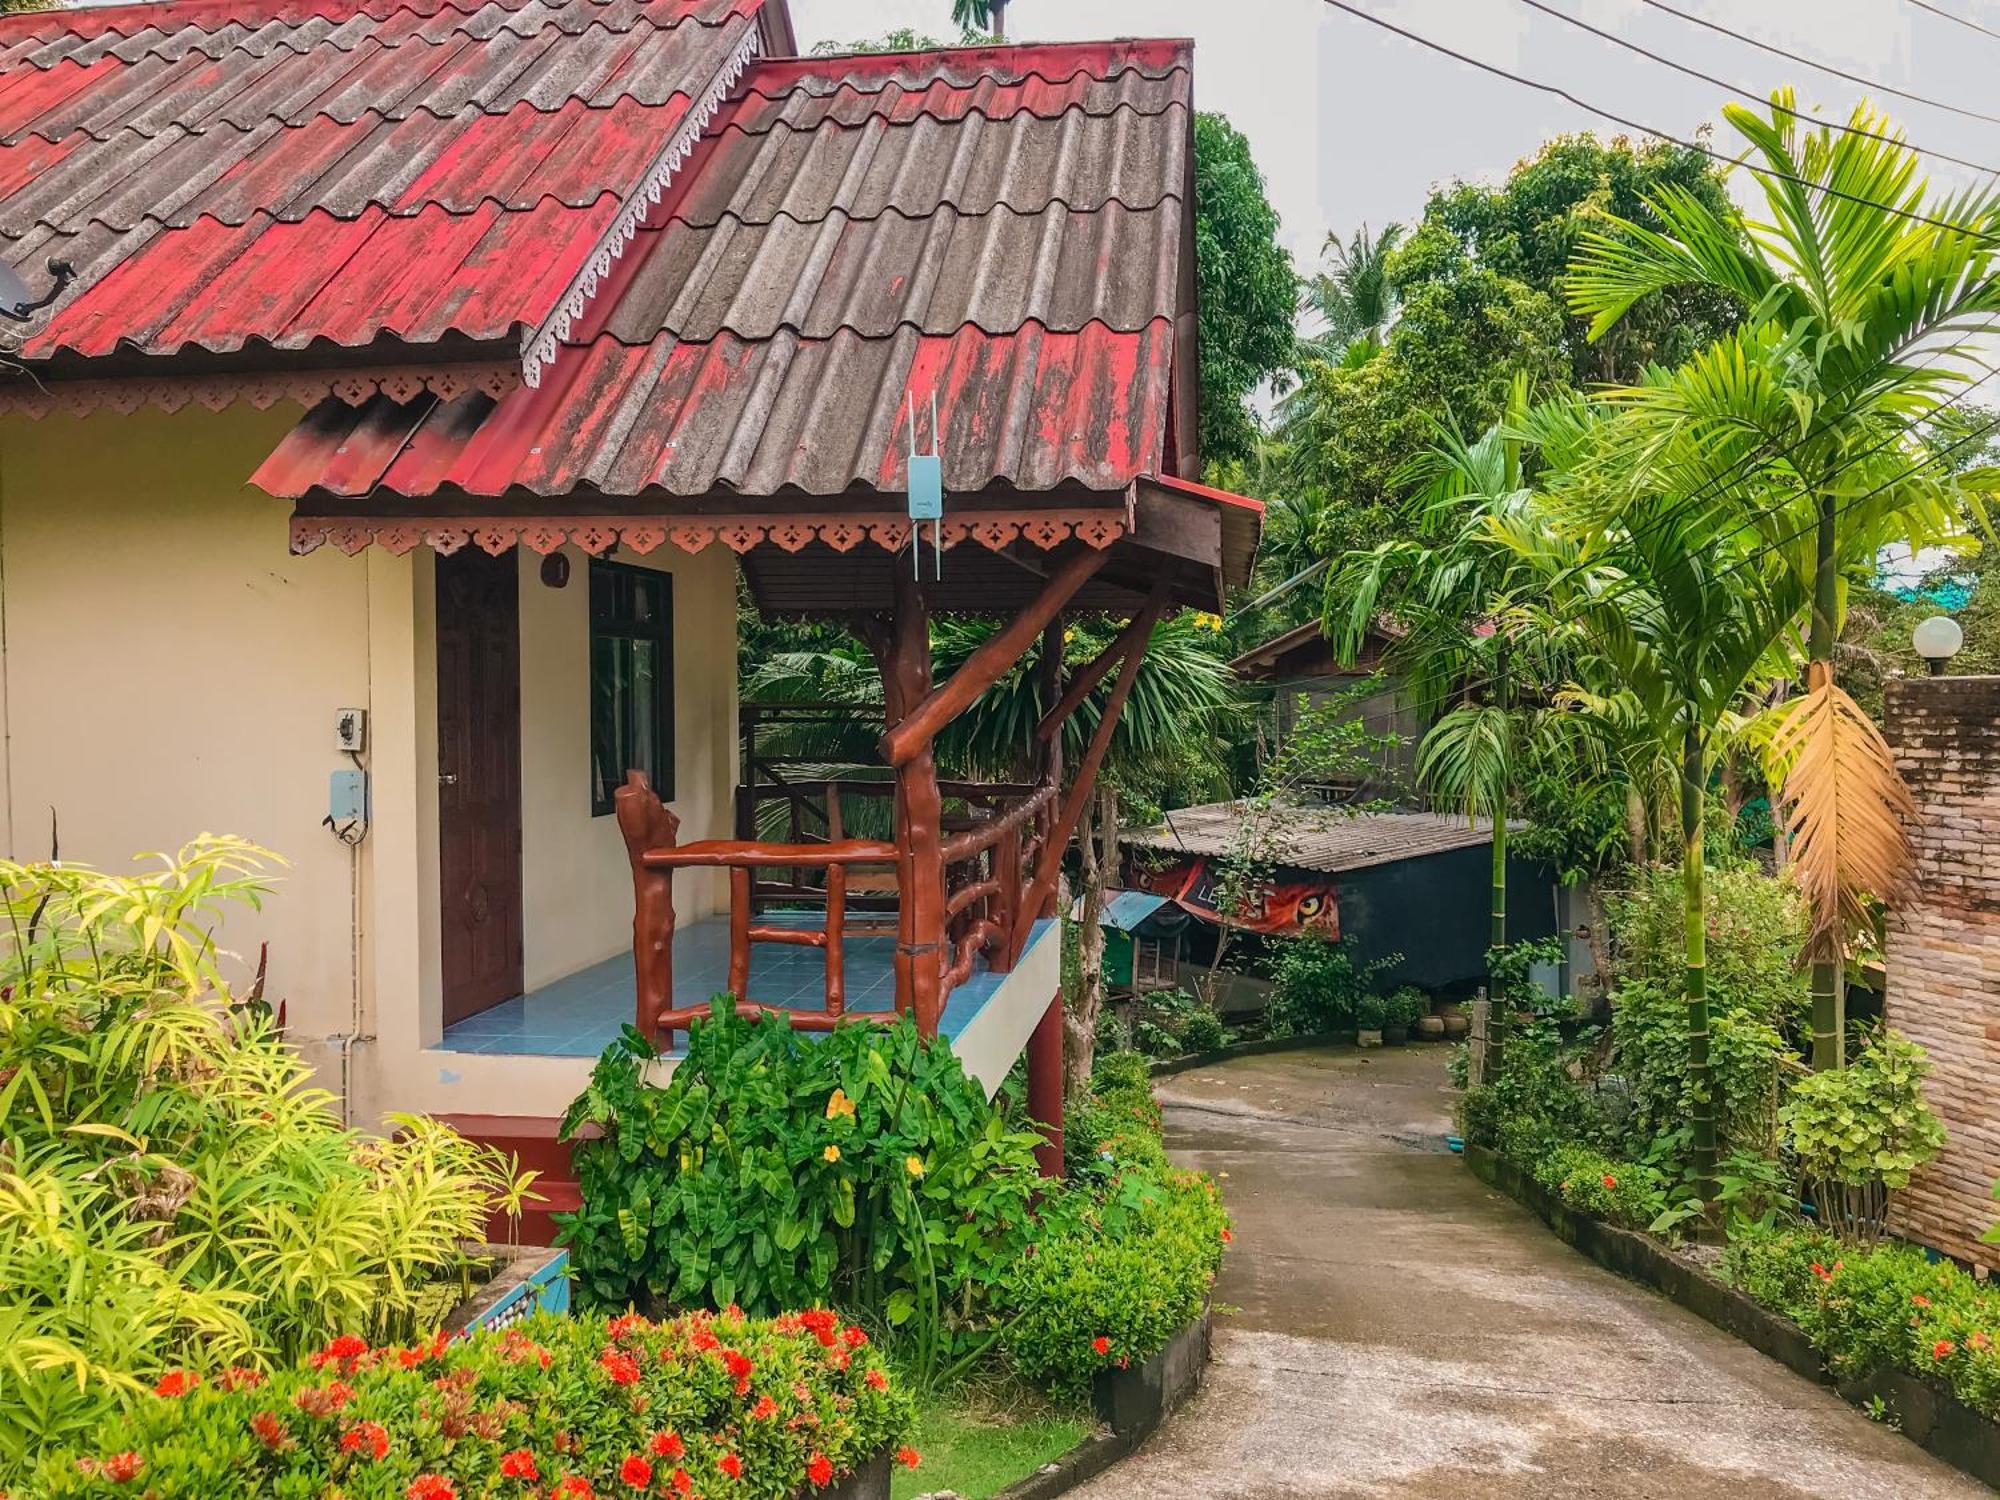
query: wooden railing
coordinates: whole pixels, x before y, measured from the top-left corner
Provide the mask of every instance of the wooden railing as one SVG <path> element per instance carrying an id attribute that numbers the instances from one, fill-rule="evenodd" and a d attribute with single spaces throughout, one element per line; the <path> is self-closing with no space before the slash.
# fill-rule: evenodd
<path id="1" fill-rule="evenodd" d="M 786 818 L 801 834 L 788 842 L 745 838 L 679 843 L 675 816 L 660 802 L 643 773 L 633 771 L 614 799 L 635 887 L 636 1024 L 658 1040 L 708 1014 L 707 999 L 676 1006 L 673 999 L 674 871 L 710 868 L 728 870 L 730 888 L 728 989 L 745 1015 L 774 1010 L 800 1029 L 827 1030 L 847 1019 L 888 1019 L 914 1012 L 920 1031 L 934 1035 L 949 993 L 973 973 L 983 955 L 991 969 L 1005 973 L 1018 949 L 1021 927 L 1041 914 L 1026 907 L 1056 805 L 1056 787 L 942 781 L 938 792 L 964 808 L 948 818 L 942 847 L 943 889 L 937 902 L 911 903 L 943 912 L 939 932 L 917 931 L 902 899 L 909 857 L 891 841 L 845 837 L 842 796 L 894 796 L 893 783 L 821 780 L 746 788 L 738 809 L 739 827 L 757 827 L 757 801 L 782 800 L 794 809 Z M 752 954 L 756 944 L 806 946 L 824 953 L 825 1005 L 821 1011 L 770 1005 L 756 999 Z M 890 933 L 898 935 L 895 1012 L 849 1013 L 846 1008 L 847 938 Z M 820 913 L 818 925 L 784 925 L 760 919 L 777 903 Z M 889 871 L 889 885 L 856 898 L 848 889 L 857 871 Z M 894 921 L 849 922 L 858 899 L 895 913 Z M 912 983 L 915 964 L 937 964 L 936 985 Z M 797 809 L 809 803 L 817 810 L 819 833 L 809 832 Z"/>

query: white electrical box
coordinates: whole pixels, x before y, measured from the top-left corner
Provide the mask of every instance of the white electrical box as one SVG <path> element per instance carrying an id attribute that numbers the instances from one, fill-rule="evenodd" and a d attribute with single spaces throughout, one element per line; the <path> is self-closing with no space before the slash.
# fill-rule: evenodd
<path id="1" fill-rule="evenodd" d="M 366 747 L 367 710 L 358 708 L 344 708 L 337 711 L 336 722 L 336 747 L 341 753 L 352 754 L 362 753 Z"/>

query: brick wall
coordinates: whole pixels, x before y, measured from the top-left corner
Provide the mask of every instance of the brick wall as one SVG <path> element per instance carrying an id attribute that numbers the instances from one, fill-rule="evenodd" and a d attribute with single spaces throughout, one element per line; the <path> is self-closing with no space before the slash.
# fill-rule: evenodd
<path id="1" fill-rule="evenodd" d="M 1962 1259 L 2000 1269 L 2000 1246 L 1980 1244 L 1980 1236 L 2000 1215 L 1990 1192 L 2000 1175 L 2000 676 L 1896 679 L 1886 686 L 1885 731 L 1924 818 L 1915 835 L 1918 886 L 1890 918 L 1887 945 L 1887 1009 L 1888 1023 L 1926 1048 L 1934 1065 L 1925 1092 L 1950 1134 L 1942 1153 L 1894 1198 L 1891 1222 L 1900 1233 Z"/>

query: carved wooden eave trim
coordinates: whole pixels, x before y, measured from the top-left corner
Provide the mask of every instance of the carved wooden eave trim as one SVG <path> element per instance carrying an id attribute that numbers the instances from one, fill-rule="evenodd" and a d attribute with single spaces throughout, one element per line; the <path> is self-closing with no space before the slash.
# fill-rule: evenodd
<path id="1" fill-rule="evenodd" d="M 912 523 L 906 516 L 882 512 L 831 516 L 648 516 L 434 517 L 383 518 L 293 515 L 290 550 L 301 555 L 328 543 L 351 555 L 376 544 L 399 556 L 421 545 L 447 556 L 470 544 L 496 556 L 518 545 L 545 555 L 569 543 L 594 556 L 614 546 L 644 555 L 667 543 L 692 554 L 717 543 L 740 555 L 768 542 L 792 553 L 817 542 L 843 553 L 865 544 L 899 552 L 910 544 Z M 942 524 L 945 548 L 971 543 L 999 552 L 1019 542 L 1050 551 L 1074 539 L 1101 550 L 1129 533 L 1132 522 L 1123 509 L 1025 511 L 970 511 L 946 517 Z"/>
<path id="2" fill-rule="evenodd" d="M 357 407 L 380 393 L 402 403 L 427 392 L 446 402 L 477 390 L 497 399 L 521 384 L 521 368 L 512 361 L 436 365 L 256 372 L 70 380 L 44 383 L 24 382 L 0 388 L 0 413 L 17 412 L 38 420 L 57 413 L 80 417 L 107 410 L 128 414 L 146 406 L 171 413 L 195 405 L 217 412 L 240 401 L 262 411 L 284 401 L 310 408 L 330 396 Z"/>

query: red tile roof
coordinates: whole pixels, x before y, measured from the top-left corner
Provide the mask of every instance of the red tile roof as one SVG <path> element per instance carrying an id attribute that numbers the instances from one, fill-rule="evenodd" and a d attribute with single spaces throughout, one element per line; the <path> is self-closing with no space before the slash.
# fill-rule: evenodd
<path id="1" fill-rule="evenodd" d="M 192 0 L 175 4 L 37 12 L 0 19 L 0 255 L 39 287 L 51 255 L 72 261 L 79 281 L 19 352 L 25 360 L 233 353 L 251 347 L 430 345 L 448 339 L 513 347 L 559 302 L 602 231 L 691 107 L 726 83 L 750 40 L 762 0 L 331 0 L 250 8 L 236 0 Z"/>
<path id="2" fill-rule="evenodd" d="M 424 415 L 390 401 L 316 413 L 255 478 L 275 494 L 700 495 L 719 489 L 758 495 L 900 489 L 914 408 L 924 448 L 936 397 L 947 489 L 960 495 L 990 488 L 1115 490 L 1168 469 L 1176 369 L 1186 360 L 1187 187 L 1192 137 L 1186 43 L 1111 43 L 758 62 L 582 313 L 562 320 L 540 388 L 513 392 L 490 415 L 477 395 Z M 353 461 L 363 451 L 383 457 L 379 469 Z"/>

